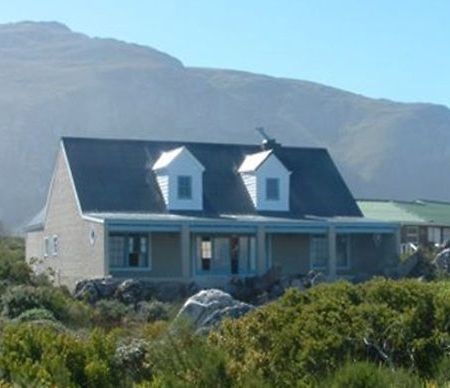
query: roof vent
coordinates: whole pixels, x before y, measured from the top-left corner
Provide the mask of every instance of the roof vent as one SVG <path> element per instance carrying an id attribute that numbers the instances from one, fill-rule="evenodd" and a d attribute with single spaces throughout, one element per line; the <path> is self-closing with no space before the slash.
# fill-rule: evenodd
<path id="1" fill-rule="evenodd" d="M 265 127 L 257 127 L 256 130 L 261 136 L 263 138 L 262 142 L 261 147 L 264 150 L 268 150 L 276 148 L 280 146 L 280 144 L 276 142 L 276 139 L 269 136 L 264 128 Z"/>

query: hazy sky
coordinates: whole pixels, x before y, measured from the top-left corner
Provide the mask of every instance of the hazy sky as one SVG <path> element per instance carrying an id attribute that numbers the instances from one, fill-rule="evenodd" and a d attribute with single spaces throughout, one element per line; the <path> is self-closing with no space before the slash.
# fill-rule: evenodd
<path id="1" fill-rule="evenodd" d="M 0 0 L 0 23 L 24 20 L 56 20 L 67 24 L 70 28 L 93 36 L 112 37 L 151 46 L 179 58 L 185 65 L 237 69 L 279 76 L 314 81 L 370 96 L 405 101 L 422 101 L 439 103 L 450 106 L 450 0 L 356 0 L 352 1 L 342 0 L 266 0 L 129 0 L 125 1 L 105 0 Z"/>

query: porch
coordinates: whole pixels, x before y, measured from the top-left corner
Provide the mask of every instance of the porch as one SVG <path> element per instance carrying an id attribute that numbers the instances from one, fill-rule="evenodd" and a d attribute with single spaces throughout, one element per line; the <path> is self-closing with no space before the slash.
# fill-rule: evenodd
<path id="1" fill-rule="evenodd" d="M 273 266 L 278 266 L 284 275 L 297 275 L 306 274 L 312 269 L 322 272 L 331 280 L 341 277 L 352 277 L 363 274 L 370 275 L 381 274 L 389 260 L 395 260 L 399 253 L 399 228 L 393 224 L 342 222 L 317 221 L 263 224 L 236 222 L 202 222 L 156 223 L 140 222 L 127 223 L 116 220 L 106 222 L 105 265 L 110 276 L 122 278 L 146 278 L 154 280 L 170 280 L 193 281 L 201 283 L 220 283 L 232 277 L 248 277 L 263 274 Z"/>

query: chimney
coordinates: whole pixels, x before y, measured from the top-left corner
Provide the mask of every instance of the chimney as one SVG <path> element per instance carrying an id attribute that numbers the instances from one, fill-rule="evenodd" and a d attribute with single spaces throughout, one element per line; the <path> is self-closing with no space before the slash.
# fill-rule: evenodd
<path id="1" fill-rule="evenodd" d="M 274 149 L 280 147 L 280 145 L 276 140 L 276 139 L 269 137 L 264 128 L 265 127 L 257 127 L 256 130 L 260 135 L 262 138 L 261 148 L 264 150 Z"/>

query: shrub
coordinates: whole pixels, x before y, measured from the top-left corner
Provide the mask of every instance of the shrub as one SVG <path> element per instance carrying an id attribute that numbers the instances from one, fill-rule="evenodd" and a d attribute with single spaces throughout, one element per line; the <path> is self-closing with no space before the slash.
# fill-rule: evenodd
<path id="1" fill-rule="evenodd" d="M 45 320 L 54 321 L 56 320 L 52 312 L 46 309 L 40 308 L 32 308 L 34 309 L 27 310 L 19 315 L 17 318 L 18 323 L 19 322 L 25 322 L 39 320 Z"/>
<path id="2" fill-rule="evenodd" d="M 0 280 L 7 281 L 8 283 L 23 284 L 28 284 L 31 282 L 32 272 L 25 260 L 24 255 L 24 243 L 22 239 L 14 238 L 7 238 L 0 238 Z"/>
<path id="3" fill-rule="evenodd" d="M 164 321 L 169 319 L 169 315 L 170 307 L 168 304 L 156 300 L 149 302 L 140 302 L 138 305 L 138 317 L 145 322 Z"/>
<path id="4" fill-rule="evenodd" d="M 147 355 L 147 361 L 153 376 L 153 386 L 164 387 L 233 387 L 237 386 L 250 387 L 264 387 L 265 385 L 257 374 L 253 373 L 242 376 L 240 384 L 234 380 L 227 367 L 228 363 L 224 353 L 218 348 L 208 343 L 205 338 L 195 335 L 188 326 L 178 326 L 176 332 L 169 332 L 164 338 L 150 346 Z"/>
<path id="5" fill-rule="evenodd" d="M 224 322 L 218 331 L 210 334 L 209 341 L 223 350 L 227 356 L 231 373 L 238 380 L 252 371 L 258 373 L 272 385 L 289 386 L 300 383 L 310 385 L 318 378 L 331 373 L 338 368 L 348 359 L 384 363 L 391 367 L 412 369 L 423 377 L 432 376 L 450 340 L 448 325 L 448 285 L 443 286 L 439 283 L 425 283 L 413 280 L 393 281 L 377 279 L 355 286 L 345 282 L 320 285 L 306 292 L 290 290 L 276 302 L 254 311 L 238 320 Z"/>
<path id="6" fill-rule="evenodd" d="M 95 331 L 85 340 L 66 332 L 61 333 L 50 327 L 44 326 L 35 326 L 28 324 L 19 324 L 5 328 L 0 344 L 0 379 L 21 386 L 74 386 L 93 387 L 100 386 L 104 387 L 127 386 L 128 384 L 121 370 L 115 367 L 114 360 L 114 355 L 117 339 L 113 334 L 107 335 L 101 332 Z"/>
<path id="7" fill-rule="evenodd" d="M 366 362 L 361 362 L 351 363 L 349 362 L 339 369 L 329 378 L 318 385 L 329 388 L 384 388 L 388 387 L 405 388 L 423 387 L 422 382 L 416 377 L 402 370 L 392 370 L 386 367 L 375 365 L 377 364 Z"/>
<path id="8" fill-rule="evenodd" d="M 56 318 L 63 321 L 66 319 L 67 303 L 70 303 L 70 296 L 66 295 L 63 291 L 57 288 L 49 287 L 38 287 L 20 285 L 11 287 L 4 294 L 1 299 L 3 310 L 3 314 L 10 318 L 15 318 L 27 310 L 35 308 L 44 308 L 49 310 L 54 314 Z"/>
<path id="9" fill-rule="evenodd" d="M 105 328 L 109 328 L 117 326 L 121 324 L 123 319 L 127 314 L 130 311 L 128 307 L 122 303 L 115 300 L 100 300 L 95 304 L 95 308 L 92 312 L 92 320 L 95 324 Z"/>

